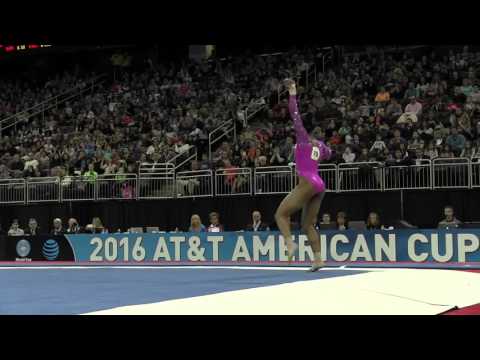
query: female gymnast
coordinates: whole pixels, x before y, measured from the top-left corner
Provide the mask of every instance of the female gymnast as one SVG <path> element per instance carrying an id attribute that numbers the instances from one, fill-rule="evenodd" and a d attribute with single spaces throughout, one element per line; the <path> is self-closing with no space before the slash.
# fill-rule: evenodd
<path id="1" fill-rule="evenodd" d="M 296 212 L 303 208 L 302 215 L 302 231 L 306 233 L 314 254 L 314 262 L 309 271 L 313 272 L 318 270 L 324 266 L 320 252 L 320 240 L 319 235 L 315 228 L 316 222 L 325 191 L 325 185 L 318 173 L 318 161 L 330 159 L 331 154 L 331 150 L 321 141 L 309 136 L 303 125 L 298 109 L 296 97 L 296 86 L 294 80 L 286 79 L 285 84 L 289 92 L 289 111 L 294 123 L 294 127 L 296 134 L 295 157 L 297 171 L 299 178 L 299 183 L 295 187 L 284 199 L 279 206 L 276 212 L 275 217 L 278 227 L 284 238 L 288 252 L 289 261 L 291 261 L 298 247 L 298 246 L 293 240 L 290 225 L 290 217 Z"/>

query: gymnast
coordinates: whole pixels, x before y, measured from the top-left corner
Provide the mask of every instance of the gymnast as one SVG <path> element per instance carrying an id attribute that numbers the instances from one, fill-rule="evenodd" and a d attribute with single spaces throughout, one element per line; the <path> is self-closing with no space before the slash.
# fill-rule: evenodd
<path id="1" fill-rule="evenodd" d="M 304 127 L 298 108 L 296 96 L 297 92 L 294 80 L 286 79 L 285 84 L 289 93 L 289 111 L 294 123 L 294 127 L 296 135 L 295 155 L 296 169 L 299 178 L 299 182 L 295 187 L 283 200 L 280 204 L 276 212 L 275 217 L 278 227 L 284 238 L 288 253 L 288 260 L 291 261 L 298 247 L 298 246 L 293 240 L 290 224 L 292 215 L 303 208 L 302 213 L 302 230 L 307 235 L 309 242 L 314 254 L 314 261 L 309 271 L 314 272 L 322 268 L 325 265 L 321 258 L 320 250 L 321 250 L 319 234 L 315 228 L 315 225 L 325 192 L 325 185 L 318 172 L 318 161 L 327 160 L 331 157 L 331 150 L 320 140 L 314 138 L 309 135 Z"/>

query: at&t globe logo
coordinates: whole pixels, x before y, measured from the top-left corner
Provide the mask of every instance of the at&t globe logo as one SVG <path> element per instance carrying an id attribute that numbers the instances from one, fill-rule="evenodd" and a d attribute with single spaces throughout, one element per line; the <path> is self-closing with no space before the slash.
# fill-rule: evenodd
<path id="1" fill-rule="evenodd" d="M 45 258 L 46 259 L 50 261 L 57 259 L 58 256 L 60 251 L 59 246 L 59 245 L 55 240 L 51 239 L 50 239 L 46 241 L 45 242 L 42 249 L 42 253 Z"/>

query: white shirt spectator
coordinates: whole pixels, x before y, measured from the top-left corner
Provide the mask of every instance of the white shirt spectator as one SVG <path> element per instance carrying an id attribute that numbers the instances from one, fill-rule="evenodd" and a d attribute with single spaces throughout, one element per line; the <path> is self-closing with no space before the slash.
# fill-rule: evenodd
<path id="1" fill-rule="evenodd" d="M 351 152 L 349 153 L 345 152 L 343 155 L 343 158 L 346 163 L 352 163 L 354 162 L 356 157 L 355 153 Z"/>
<path id="2" fill-rule="evenodd" d="M 22 236 L 24 235 L 24 231 L 20 228 L 15 229 L 17 230 L 11 229 L 8 231 L 8 236 Z"/>
<path id="3" fill-rule="evenodd" d="M 384 151 L 382 150 L 386 149 L 386 145 L 384 141 L 382 140 L 376 140 L 372 146 L 370 150 L 370 151 L 375 150 Z"/>
<path id="4" fill-rule="evenodd" d="M 405 113 L 412 113 L 418 116 L 422 111 L 422 104 L 418 102 L 413 103 L 415 104 L 410 103 L 406 106 L 405 111 Z"/>

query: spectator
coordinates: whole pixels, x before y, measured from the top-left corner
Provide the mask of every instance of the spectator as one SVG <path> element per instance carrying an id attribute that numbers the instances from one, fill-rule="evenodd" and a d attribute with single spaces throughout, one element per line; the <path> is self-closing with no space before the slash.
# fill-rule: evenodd
<path id="1" fill-rule="evenodd" d="M 383 229 L 383 225 L 381 224 L 380 219 L 378 214 L 374 212 L 371 212 L 368 217 L 366 225 L 367 230 Z"/>
<path id="2" fill-rule="evenodd" d="M 416 100 L 416 97 L 411 97 L 410 99 L 410 103 L 407 105 L 405 109 L 405 113 L 410 114 L 412 114 L 419 118 L 420 114 L 421 116 L 423 105 Z"/>
<path id="3" fill-rule="evenodd" d="M 61 218 L 55 218 L 53 222 L 53 228 L 51 234 L 57 236 L 57 235 L 61 235 L 65 232 L 64 231 Z"/>
<path id="4" fill-rule="evenodd" d="M 452 127 L 451 130 L 451 134 L 447 137 L 446 144 L 450 146 L 451 150 L 454 152 L 455 156 L 461 155 L 460 154 L 465 147 L 466 140 L 464 136 L 460 134 L 458 134 L 458 131 L 456 127 Z"/>
<path id="5" fill-rule="evenodd" d="M 319 223 L 322 225 L 330 225 L 331 223 L 331 217 L 329 213 L 324 213 L 322 216 L 322 221 Z"/>
<path id="6" fill-rule="evenodd" d="M 8 232 L 8 236 L 22 236 L 24 235 L 24 231 L 19 227 L 19 223 L 17 219 L 14 219 L 11 226 L 10 230 Z"/>
<path id="7" fill-rule="evenodd" d="M 404 98 L 407 99 L 415 98 L 419 97 L 420 93 L 419 92 L 419 88 L 417 88 L 413 82 L 410 82 L 409 85 L 408 89 L 405 91 Z"/>
<path id="8" fill-rule="evenodd" d="M 352 150 L 350 146 L 347 146 L 344 151 L 343 156 L 342 156 L 345 163 L 353 163 L 355 160 L 356 156 L 354 152 L 352 152 Z"/>
<path id="9" fill-rule="evenodd" d="M 402 110 L 401 106 L 397 101 L 396 99 L 392 98 L 392 99 L 389 105 L 387 106 L 385 115 L 389 118 L 393 118 L 392 119 L 400 116 L 401 114 L 402 116 Z"/>
<path id="10" fill-rule="evenodd" d="M 375 141 L 370 149 L 370 152 L 375 151 L 379 152 L 379 153 L 384 151 L 387 148 L 385 143 L 382 139 L 382 135 L 378 134 L 376 136 L 376 141 Z"/>
<path id="11" fill-rule="evenodd" d="M 74 218 L 70 218 L 68 221 L 68 227 L 65 233 L 68 234 L 77 234 L 81 233 L 81 229 L 76 219 Z"/>
<path id="12" fill-rule="evenodd" d="M 345 212 L 339 212 L 337 213 L 336 226 L 337 230 L 347 230 L 348 228 L 348 224 L 347 217 Z"/>
<path id="13" fill-rule="evenodd" d="M 386 91 L 384 87 L 380 87 L 380 89 L 375 98 L 375 102 L 380 104 L 381 105 L 382 105 L 390 101 L 390 95 L 388 91 Z"/>
<path id="14" fill-rule="evenodd" d="M 190 226 L 189 228 L 189 232 L 205 232 L 207 231 L 206 227 L 202 224 L 200 216 L 196 214 L 195 214 L 191 216 Z"/>
<path id="15" fill-rule="evenodd" d="M 93 162 L 88 165 L 88 171 L 83 174 L 83 177 L 88 184 L 88 185 L 90 188 L 94 185 L 98 177 L 98 173 L 95 171 Z M 90 193 L 91 193 L 91 188 L 90 191 L 87 192 Z"/>
<path id="16" fill-rule="evenodd" d="M 211 212 L 209 215 L 210 224 L 207 230 L 209 232 L 222 232 L 225 230 L 224 229 L 223 225 L 220 224 L 219 214 L 216 212 Z"/>
<path id="17" fill-rule="evenodd" d="M 104 226 L 100 218 L 99 217 L 95 217 L 92 219 L 92 223 L 86 226 L 86 232 L 97 234 L 103 234 L 108 233 L 108 229 L 104 227 Z"/>
<path id="18" fill-rule="evenodd" d="M 454 210 L 452 206 L 446 206 L 444 209 L 444 213 L 445 217 L 443 220 L 438 223 L 438 228 L 441 229 L 457 228 L 461 227 L 462 223 L 462 222 L 457 219 L 454 214 Z"/>
<path id="19" fill-rule="evenodd" d="M 28 227 L 25 232 L 25 236 L 26 235 L 34 236 L 39 235 L 40 231 L 37 221 L 35 218 L 30 218 L 28 223 Z"/>
<path id="20" fill-rule="evenodd" d="M 269 225 L 263 222 L 262 221 L 262 217 L 260 211 L 257 210 L 252 212 L 252 224 L 248 225 L 245 230 L 246 231 L 255 231 L 253 232 L 262 231 L 270 231 Z"/>

